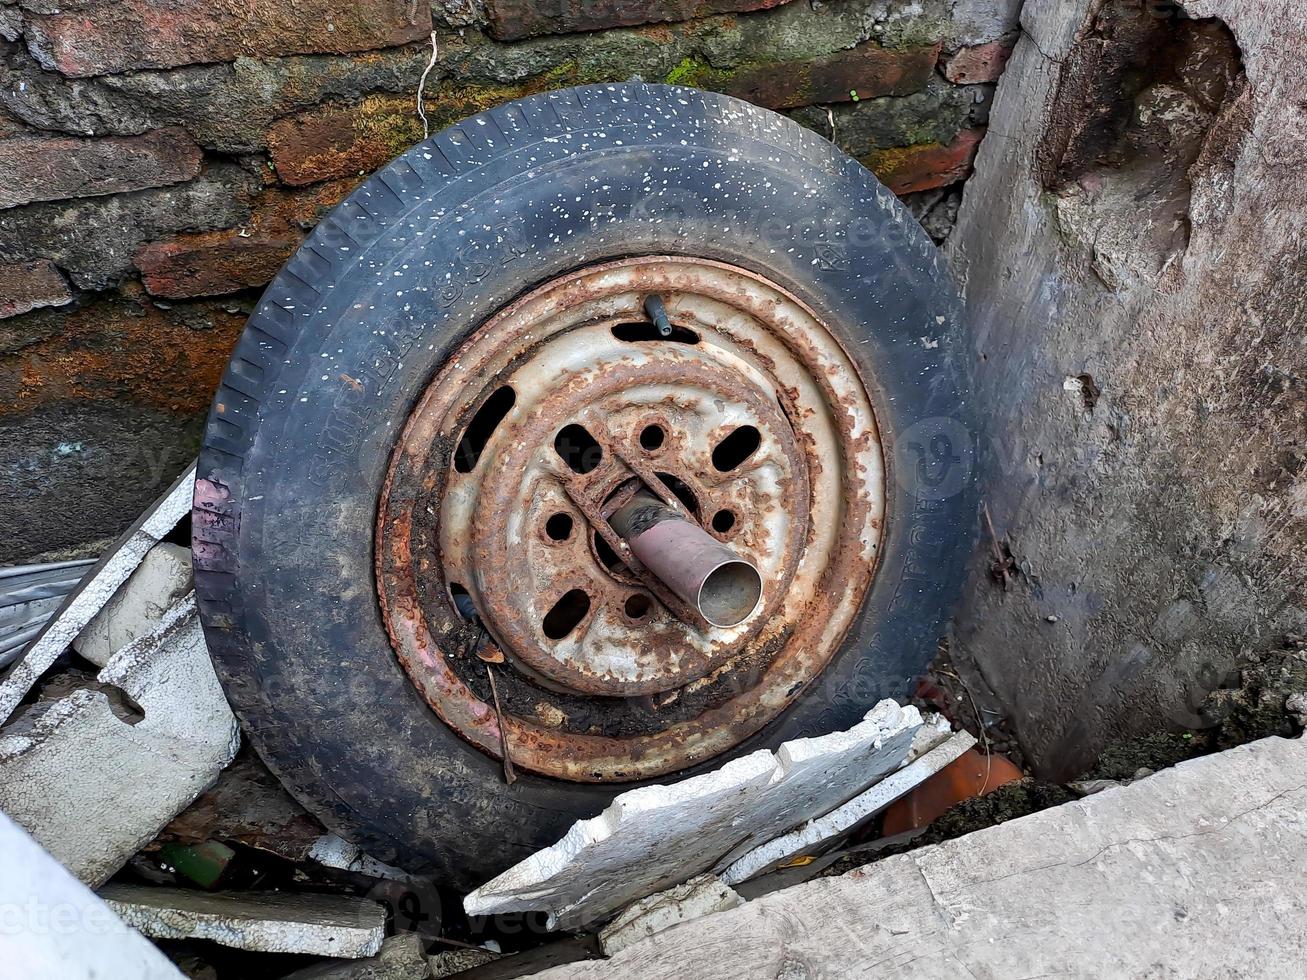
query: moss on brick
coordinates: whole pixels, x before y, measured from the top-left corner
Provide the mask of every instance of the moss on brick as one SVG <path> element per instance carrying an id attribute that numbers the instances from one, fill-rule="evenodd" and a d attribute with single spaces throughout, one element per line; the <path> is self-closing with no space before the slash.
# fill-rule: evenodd
<path id="1" fill-rule="evenodd" d="M 667 73 L 665 80 L 668 84 L 705 88 L 709 79 L 715 74 L 711 66 L 701 60 L 691 57 L 686 57 Z"/>

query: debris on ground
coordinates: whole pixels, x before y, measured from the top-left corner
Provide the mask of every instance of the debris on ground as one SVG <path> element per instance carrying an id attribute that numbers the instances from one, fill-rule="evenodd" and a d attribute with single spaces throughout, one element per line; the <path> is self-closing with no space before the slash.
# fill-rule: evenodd
<path id="1" fill-rule="evenodd" d="M 385 933 L 385 908 L 377 903 L 353 896 L 310 894 L 293 895 L 270 893 L 210 894 L 188 890 L 114 884 L 101 889 L 100 897 L 127 923 L 148 937 L 163 939 L 203 939 L 238 948 L 265 952 L 314 954 L 342 958 L 371 957 L 379 952 Z"/>
<path id="2" fill-rule="evenodd" d="M 620 950 L 641 940 L 676 925 L 711 913 L 728 910 L 741 904 L 743 899 L 719 878 L 713 875 L 703 875 L 670 889 L 642 899 L 629 906 L 615 919 L 599 932 L 599 941 L 605 956 L 611 956 Z"/>
<path id="3" fill-rule="evenodd" d="M 716 770 L 673 784 L 643 787 L 621 794 L 600 816 L 576 823 L 556 845 L 538 852 L 467 896 L 463 904 L 469 916 L 532 910 L 547 911 L 549 928 L 577 928 L 599 923 L 629 903 L 728 863 L 753 847 L 839 805 L 902 766 L 923 726 L 935 730 L 940 741 L 950 730 L 942 720 L 923 720 L 918 710 L 886 700 L 874 707 L 860 724 L 847 731 L 785 743 L 775 754 L 764 749 L 730 762 Z"/>
<path id="4" fill-rule="evenodd" d="M 117 651 L 91 683 L 62 696 L 29 704 L 0 733 L 0 806 L 78 877 L 94 887 L 104 882 L 217 777 L 239 748 L 240 733 L 209 660 L 192 594 L 169 610 L 157 630 Z"/>
<path id="5" fill-rule="evenodd" d="M 252 751 L 244 748 L 234 761 L 219 775 L 218 780 L 161 831 L 158 842 L 197 845 L 210 841 L 240 844 L 294 862 L 305 861 L 320 838 L 328 833 L 321 823 L 296 802 Z"/>

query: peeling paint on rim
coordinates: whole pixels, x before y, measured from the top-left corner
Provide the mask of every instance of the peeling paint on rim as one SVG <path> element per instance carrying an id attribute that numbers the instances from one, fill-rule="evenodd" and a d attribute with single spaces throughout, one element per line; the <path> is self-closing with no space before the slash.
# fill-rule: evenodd
<path id="1" fill-rule="evenodd" d="M 641 779 L 672 772 L 726 751 L 776 717 L 819 675 L 841 644 L 871 586 L 885 514 L 884 459 L 866 384 L 832 334 L 797 298 L 756 274 L 705 259 L 651 257 L 608 263 L 561 277 L 515 302 L 474 332 L 432 382 L 406 423 L 381 495 L 376 538 L 376 571 L 383 618 L 399 660 L 432 708 L 459 734 L 492 756 L 500 756 L 499 721 L 488 697 L 476 693 L 485 669 L 474 653 L 480 631 L 458 614 L 450 588 L 465 589 L 491 639 L 507 657 L 498 675 L 513 692 L 503 718 L 514 765 L 561 779 L 593 782 Z M 717 629 L 687 611 L 634 561 L 605 519 L 642 486 L 679 508 L 758 567 L 766 583 L 758 610 L 736 627 Z M 467 473 L 453 467 L 453 453 L 479 408 L 504 386 L 516 396 Z M 644 300 L 660 295 L 672 322 L 699 342 L 624 338 L 617 325 L 645 322 Z M 724 473 L 713 465 L 713 450 L 742 425 L 758 430 L 758 447 Z M 585 594 L 589 604 L 562 637 L 549 638 L 542 626 L 551 608 L 574 590 Z M 554 446 L 561 429 L 582 426 L 599 448 L 581 473 Z M 551 539 L 544 526 L 556 514 L 571 519 L 570 534 Z M 651 424 L 663 430 L 659 446 L 643 447 L 639 435 Z M 597 534 L 623 564 L 611 570 L 601 561 Z M 636 594 L 648 600 L 648 613 L 632 618 L 625 604 Z M 724 510 L 733 516 L 728 531 L 712 531 L 711 517 Z M 587 697 L 603 711 L 585 711 Z"/>

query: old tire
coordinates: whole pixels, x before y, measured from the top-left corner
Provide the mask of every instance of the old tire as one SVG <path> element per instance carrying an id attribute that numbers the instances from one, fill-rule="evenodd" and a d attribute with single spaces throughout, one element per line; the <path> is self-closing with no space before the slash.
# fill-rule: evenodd
<path id="1" fill-rule="evenodd" d="M 971 478 L 974 438 L 957 304 L 934 248 L 891 193 L 829 143 L 779 116 L 725 97 L 680 88 L 630 84 L 557 91 L 492 109 L 421 143 L 368 180 L 321 224 L 272 283 L 246 327 L 215 399 L 201 456 L 193 522 L 196 584 L 207 640 L 227 694 L 257 750 L 293 793 L 329 826 L 378 857 L 470 887 L 556 839 L 575 818 L 594 814 L 631 782 L 558 779 L 519 767 L 517 782 L 506 787 L 500 762 L 450 729 L 415 684 L 387 634 L 396 599 L 383 611 L 375 575 L 378 508 L 405 421 L 460 342 L 533 287 L 600 264 L 640 256 L 689 257 L 768 284 L 825 324 L 860 375 L 874 411 L 886 473 L 875 576 L 818 678 L 789 693 L 784 712 L 728 750 L 690 764 L 689 773 L 757 748 L 850 726 L 879 698 L 901 696 L 933 655 L 972 539 L 975 509 Z M 837 521 L 841 501 L 815 500 L 811 509 Z"/>

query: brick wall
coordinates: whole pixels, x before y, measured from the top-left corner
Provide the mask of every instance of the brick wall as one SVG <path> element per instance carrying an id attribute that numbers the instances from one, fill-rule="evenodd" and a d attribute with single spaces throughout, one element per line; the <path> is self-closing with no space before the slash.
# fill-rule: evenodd
<path id="1" fill-rule="evenodd" d="M 985 125 L 990 97 L 1015 35 L 1016 0 L 385 0 L 0 0 L 0 486 L 0 562 L 17 560 L 117 534 L 196 451 L 202 419 L 230 349 L 258 292 L 319 218 L 362 178 L 422 137 L 413 97 L 436 31 L 440 58 L 427 83 L 426 111 L 436 128 L 502 101 L 556 87 L 638 77 L 723 91 L 781 111 L 837 142 L 903 195 L 936 238 L 946 235 Z"/>

